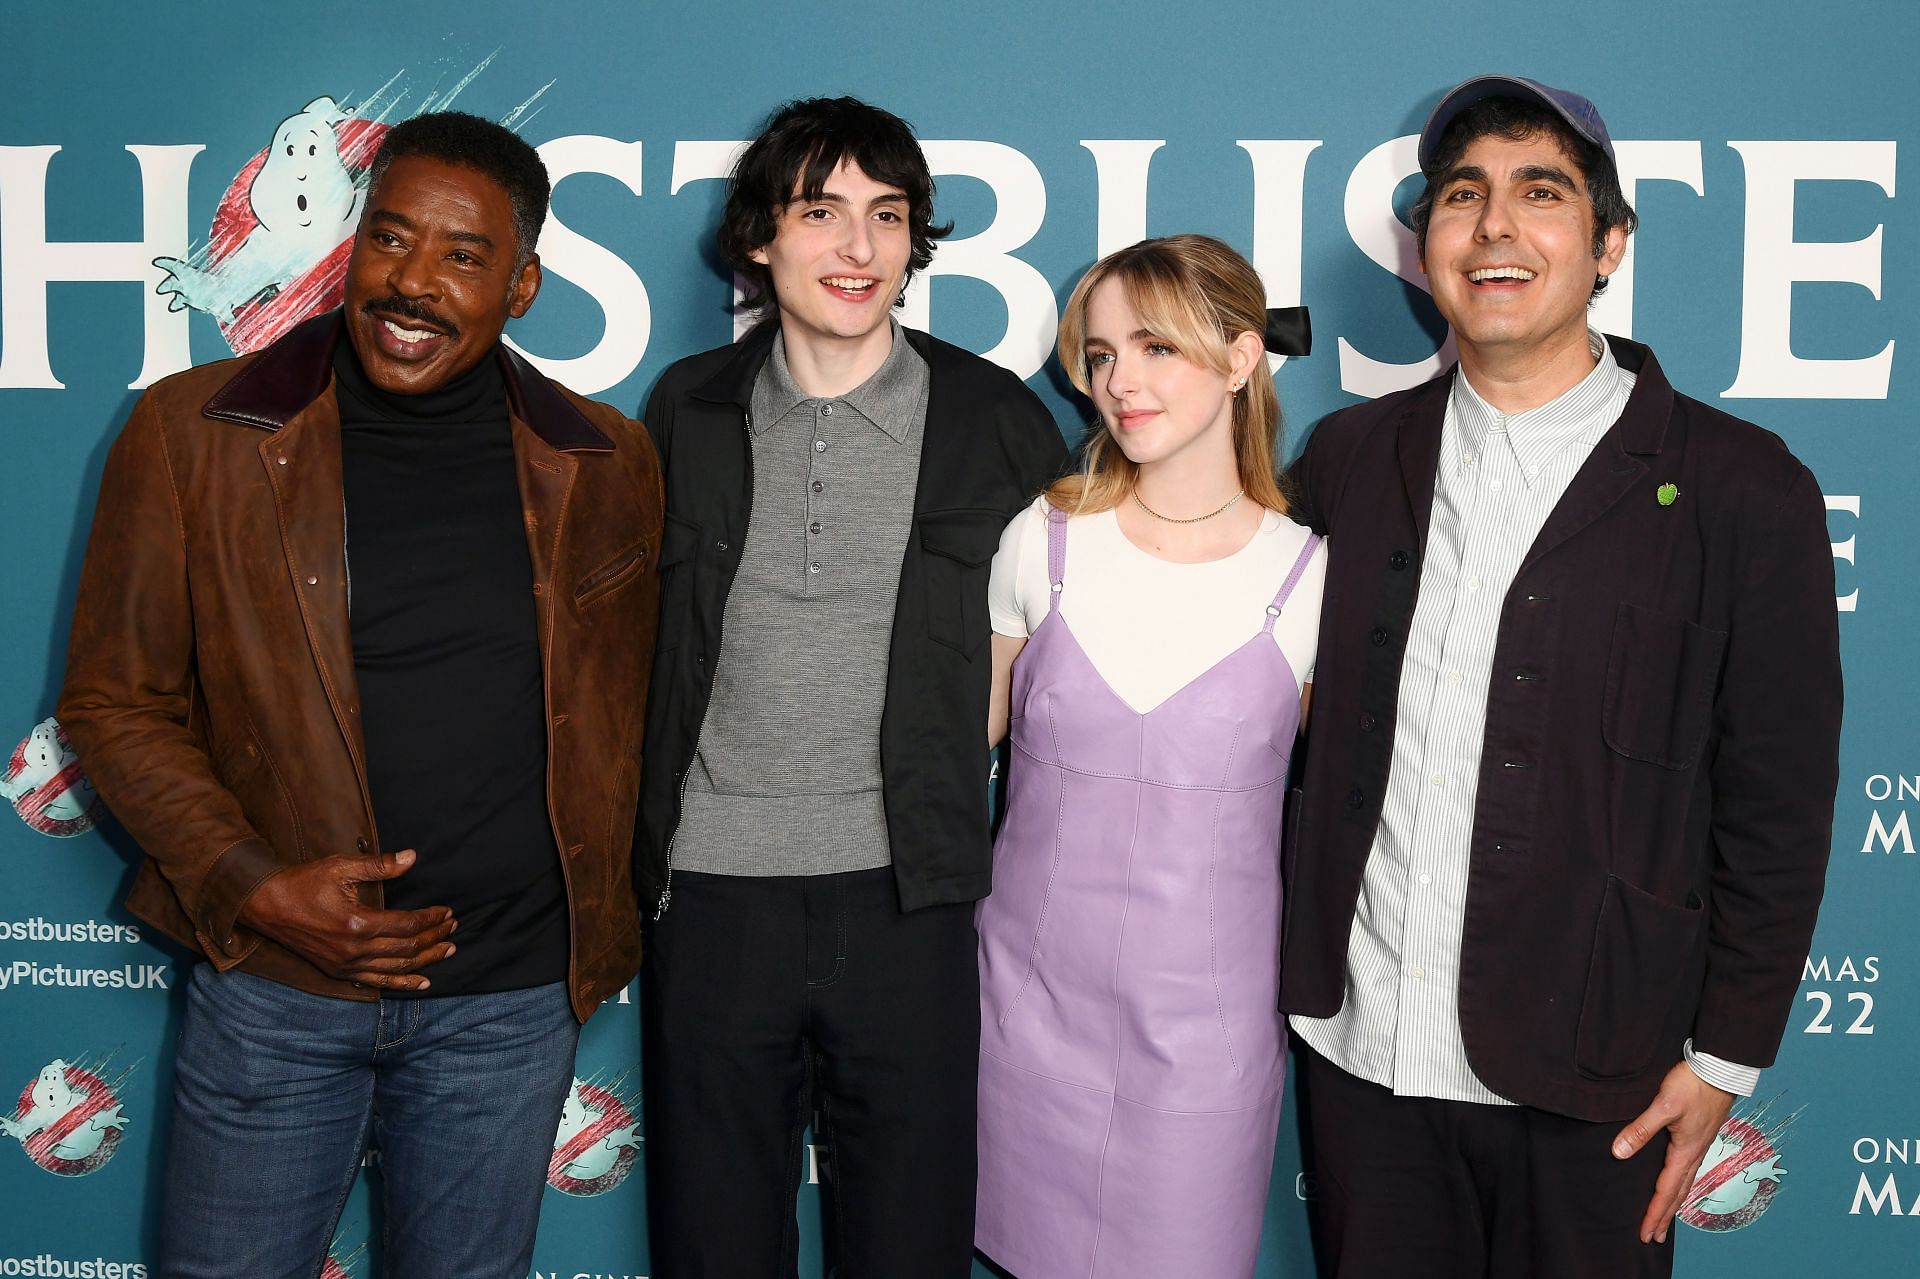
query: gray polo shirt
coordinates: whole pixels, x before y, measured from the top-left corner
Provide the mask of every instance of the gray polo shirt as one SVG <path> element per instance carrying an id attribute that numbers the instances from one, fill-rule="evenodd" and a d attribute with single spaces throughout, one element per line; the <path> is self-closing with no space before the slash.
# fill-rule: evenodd
<path id="1" fill-rule="evenodd" d="M 672 861 L 681 870 L 748 876 L 824 874 L 890 865 L 879 751 L 891 632 L 902 561 L 910 531 L 929 388 L 929 369 L 895 323 L 889 357 L 867 381 L 843 397 L 811 398 L 793 382 L 781 334 L 753 388 L 748 428 L 753 464 L 753 506 L 735 582 L 726 603 L 712 694 L 687 780 Z"/>

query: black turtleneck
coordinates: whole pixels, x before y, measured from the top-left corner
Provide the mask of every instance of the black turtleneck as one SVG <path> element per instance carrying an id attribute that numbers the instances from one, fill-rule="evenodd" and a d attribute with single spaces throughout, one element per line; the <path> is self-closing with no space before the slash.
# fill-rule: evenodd
<path id="1" fill-rule="evenodd" d="M 393 910 L 447 905 L 459 919 L 455 956 L 424 969 L 431 997 L 512 990 L 566 979 L 568 962 L 566 891 L 547 808 L 545 703 L 532 580 L 502 372 L 493 354 L 438 392 L 409 396 L 391 395 L 369 382 L 349 342 L 340 342 L 334 360 L 341 432 L 351 630 L 371 793 L 383 850 L 416 849 L 415 866 L 385 886 Z"/>

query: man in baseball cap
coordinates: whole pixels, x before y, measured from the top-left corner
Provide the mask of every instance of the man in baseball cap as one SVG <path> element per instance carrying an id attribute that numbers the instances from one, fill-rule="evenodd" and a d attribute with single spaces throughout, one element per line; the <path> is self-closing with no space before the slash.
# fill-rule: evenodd
<path id="1" fill-rule="evenodd" d="M 1281 1001 L 1304 1048 L 1303 1092 L 1318 1180 L 1317 1229 L 1332 1274 L 1352 1276 L 1667 1276 L 1672 1268 L 1671 1222 L 1735 1096 L 1750 1093 L 1777 1050 L 1813 927 L 1830 843 L 1841 697 L 1831 554 L 1819 484 L 1774 435 L 1674 391 L 1648 347 L 1592 330 L 1588 310 L 1622 260 L 1636 218 L 1621 192 L 1609 130 L 1589 99 L 1527 78 L 1482 75 L 1446 94 L 1419 139 L 1424 188 L 1411 218 L 1431 296 L 1456 337 L 1459 365 L 1428 384 L 1335 414 L 1317 428 L 1295 473 L 1311 521 L 1332 536 L 1301 840 L 1292 870 Z"/>

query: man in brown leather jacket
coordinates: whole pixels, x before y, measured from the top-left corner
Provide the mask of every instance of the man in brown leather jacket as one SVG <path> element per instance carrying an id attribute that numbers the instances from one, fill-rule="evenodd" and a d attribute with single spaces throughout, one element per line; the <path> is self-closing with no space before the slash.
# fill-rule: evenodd
<path id="1" fill-rule="evenodd" d="M 182 1026 L 161 1218 L 161 1273 L 253 1279 L 314 1273 L 370 1141 L 381 1152 L 387 1274 L 524 1277 L 555 1131 L 570 1087 L 578 1024 L 634 976 L 640 951 L 629 855 L 652 636 L 662 483 L 653 447 L 636 424 L 551 382 L 499 342 L 505 322 L 531 306 L 542 280 L 534 245 L 548 206 L 549 181 L 535 151 L 499 125 L 447 112 L 395 126 L 374 164 L 340 311 L 310 321 L 262 352 L 169 377 L 142 396 L 108 458 L 79 594 L 59 715 L 103 797 L 147 852 L 128 907 L 199 953 Z"/>

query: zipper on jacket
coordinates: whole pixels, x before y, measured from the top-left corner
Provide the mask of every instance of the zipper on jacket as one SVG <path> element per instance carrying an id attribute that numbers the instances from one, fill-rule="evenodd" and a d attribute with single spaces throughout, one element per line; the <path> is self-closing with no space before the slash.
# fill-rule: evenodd
<path id="1" fill-rule="evenodd" d="M 725 601 L 723 597 L 719 617 L 716 622 L 714 649 L 708 660 L 708 688 L 702 708 L 700 727 L 696 732 L 694 749 L 680 780 L 673 833 L 667 843 L 663 883 L 652 920 L 657 923 L 670 906 L 674 848 L 684 816 L 684 799 L 693 763 L 697 760 L 699 747 L 711 701 L 713 680 L 717 675 L 718 660 L 723 640 Z M 746 504 L 739 542 L 739 552 L 743 555 L 752 515 L 754 484 L 754 467 L 751 439 L 751 411 L 742 411 L 743 442 L 746 452 Z"/>

